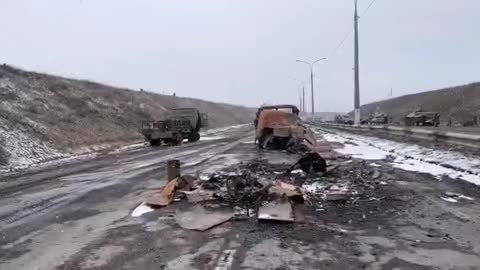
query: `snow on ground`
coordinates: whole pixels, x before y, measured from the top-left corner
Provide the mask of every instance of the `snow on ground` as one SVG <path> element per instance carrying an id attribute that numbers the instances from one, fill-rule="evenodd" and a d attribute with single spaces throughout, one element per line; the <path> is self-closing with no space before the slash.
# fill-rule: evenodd
<path id="1" fill-rule="evenodd" d="M 148 205 L 144 202 L 138 206 L 132 211 L 131 216 L 134 217 L 138 217 L 144 214 L 149 212 L 154 211 L 154 209 Z"/>
<path id="2" fill-rule="evenodd" d="M 9 172 L 34 167 L 43 167 L 56 165 L 77 160 L 91 159 L 99 155 L 101 151 L 114 147 L 113 145 L 107 144 L 79 148 L 74 153 L 61 152 L 40 141 L 33 138 L 21 132 L 7 131 L 0 128 L 0 137 L 3 137 L 7 143 L 4 147 L 9 154 L 8 166 L 0 166 L 0 172 Z M 144 147 L 145 143 L 141 142 L 122 146 L 109 153 L 117 154 L 122 152 L 138 150 Z"/>
<path id="3" fill-rule="evenodd" d="M 353 134 L 349 134 L 344 132 L 326 133 L 317 130 L 317 134 L 319 134 L 328 141 L 333 142 L 338 142 L 344 144 L 344 148 L 334 150 L 340 153 L 350 155 L 355 158 L 370 160 L 379 160 L 384 159 L 388 156 L 393 157 L 392 166 L 398 168 L 405 170 L 431 174 L 439 178 L 443 176 L 447 176 L 453 179 L 458 178 L 480 186 L 480 159 L 466 156 L 459 152 L 439 150 L 429 148 L 417 145 L 398 142 L 384 139 Z"/>
<path id="4" fill-rule="evenodd" d="M 201 139 L 199 140 L 203 141 L 216 140 L 223 139 L 226 137 L 224 136 L 204 136 L 206 137 L 201 137 Z"/>
<path id="5" fill-rule="evenodd" d="M 127 151 L 129 151 L 143 148 L 144 147 L 147 145 L 149 145 L 144 142 L 139 142 L 141 143 L 136 143 L 123 146 L 118 148 L 111 152 L 115 154 Z"/>
<path id="6" fill-rule="evenodd" d="M 216 133 L 227 131 L 232 129 L 236 129 L 241 128 L 250 124 L 238 124 L 240 125 L 228 126 L 220 128 L 210 129 L 200 132 L 201 137 L 202 136 L 205 136 Z"/>
<path id="7" fill-rule="evenodd" d="M 389 154 L 381 149 L 376 149 L 378 148 L 373 147 L 367 143 L 353 138 L 350 138 L 345 135 L 340 135 L 328 133 L 323 133 L 317 132 L 316 134 L 323 136 L 327 141 L 334 142 L 338 142 L 344 145 L 344 148 L 335 149 L 336 152 L 346 155 L 350 155 L 355 158 L 358 158 L 368 160 L 382 160 L 386 158 Z"/>
<path id="8" fill-rule="evenodd" d="M 14 168 L 21 168 L 46 160 L 65 157 L 66 155 L 44 143 L 37 139 L 33 138 L 20 130 L 7 130 L 0 127 L 0 136 L 5 141 L 5 145 L 3 147 L 9 155 L 8 160 L 8 166 L 0 167 L 0 171 L 8 171 Z"/>
<path id="9" fill-rule="evenodd" d="M 0 166 L 0 172 L 6 172 L 25 169 L 31 167 L 41 167 L 55 165 L 75 160 L 88 159 L 96 157 L 101 151 L 115 147 L 110 144 L 106 144 L 86 146 L 78 148 L 72 153 L 62 152 L 35 138 L 19 130 L 5 130 L 0 126 L 0 137 L 5 140 L 4 150 L 9 154 L 7 166 Z M 243 127 L 248 124 L 242 124 L 240 125 L 230 126 L 214 129 L 210 129 L 200 133 L 202 134 L 201 140 L 205 141 L 212 140 L 218 140 L 226 137 L 218 134 L 226 131 Z M 117 154 L 123 152 L 144 148 L 145 142 L 126 145 L 115 149 L 110 153 Z"/>
<path id="10" fill-rule="evenodd" d="M 219 128 L 211 129 L 201 132 L 200 131 L 201 139 L 199 140 L 206 141 L 213 140 L 217 140 L 226 138 L 226 136 L 219 135 L 218 133 L 221 133 L 235 129 L 241 128 L 250 124 L 241 124 L 239 125 L 230 126 Z"/>

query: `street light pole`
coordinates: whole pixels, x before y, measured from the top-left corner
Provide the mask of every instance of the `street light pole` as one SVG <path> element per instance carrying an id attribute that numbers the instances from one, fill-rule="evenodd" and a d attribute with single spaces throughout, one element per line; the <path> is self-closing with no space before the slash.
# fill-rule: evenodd
<path id="1" fill-rule="evenodd" d="M 302 104 L 302 94 L 300 91 L 299 96 L 299 108 L 301 112 L 303 111 Z"/>
<path id="2" fill-rule="evenodd" d="M 305 88 L 306 87 L 302 86 L 302 102 L 303 112 L 307 111 L 306 110 L 305 105 Z"/>
<path id="3" fill-rule="evenodd" d="M 359 70 L 359 53 L 358 26 L 358 21 L 357 4 L 357 0 L 355 0 L 354 26 L 354 63 L 355 67 L 354 94 L 354 125 L 359 126 L 361 117 L 360 112 L 360 93 Z"/>
<path id="4" fill-rule="evenodd" d="M 326 60 L 326 58 L 322 58 L 311 62 L 309 62 L 301 60 L 296 60 L 296 62 L 299 62 L 304 63 L 308 65 L 310 69 L 310 73 L 311 89 L 311 104 L 312 116 L 313 116 L 315 112 L 314 95 L 314 90 L 313 71 L 313 65 L 318 62 L 324 60 Z"/>
<path id="5" fill-rule="evenodd" d="M 310 70 L 311 92 L 311 103 L 312 117 L 313 117 L 315 112 L 314 101 L 314 90 L 313 73 L 313 65 L 310 65 Z"/>

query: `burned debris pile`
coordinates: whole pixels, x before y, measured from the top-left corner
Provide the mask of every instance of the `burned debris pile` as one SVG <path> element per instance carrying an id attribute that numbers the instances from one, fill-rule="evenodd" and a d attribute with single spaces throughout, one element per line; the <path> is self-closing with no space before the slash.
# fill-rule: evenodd
<path id="1" fill-rule="evenodd" d="M 265 159 L 259 159 L 239 164 L 233 168 L 229 168 L 210 175 L 190 175 L 178 176 L 169 182 L 158 192 L 153 193 L 148 196 L 145 203 L 155 208 L 162 207 L 172 204 L 179 204 L 175 219 L 182 228 L 203 231 L 230 220 L 256 219 L 260 222 L 272 222 L 289 223 L 297 221 L 295 208 L 302 205 L 320 211 L 329 203 L 349 205 L 363 201 L 380 200 L 375 197 L 374 187 L 382 183 L 373 180 L 372 175 L 379 173 L 374 171 L 370 174 L 363 174 L 357 171 L 350 171 L 340 165 L 345 161 L 337 160 L 328 164 L 320 156 L 311 155 L 313 159 L 309 161 L 305 155 L 295 164 L 271 164 Z M 327 166 L 318 165 L 318 162 Z"/>
<path id="2" fill-rule="evenodd" d="M 150 195 L 142 205 L 146 204 L 155 207 L 163 207 L 175 202 L 180 204 L 176 214 L 176 221 L 182 228 L 203 231 L 230 220 L 238 220 L 255 218 L 260 222 L 271 222 L 290 223 L 298 221 L 295 214 L 302 204 L 319 211 L 328 203 L 343 204 L 354 204 L 363 200 L 380 200 L 374 196 L 375 179 L 379 177 L 379 170 L 366 174 L 360 170 L 349 170 L 345 164 L 353 162 L 347 157 L 338 156 L 329 143 L 317 141 L 314 133 L 303 124 L 298 116 L 298 110 L 293 106 L 285 106 L 264 107 L 259 109 L 255 123 L 257 129 L 256 142 L 259 149 L 281 150 L 287 155 L 295 155 L 299 158 L 292 164 L 278 164 L 265 159 L 258 159 L 238 164 L 210 175 L 180 175 L 180 161 L 168 161 L 168 182 L 161 190 Z"/>

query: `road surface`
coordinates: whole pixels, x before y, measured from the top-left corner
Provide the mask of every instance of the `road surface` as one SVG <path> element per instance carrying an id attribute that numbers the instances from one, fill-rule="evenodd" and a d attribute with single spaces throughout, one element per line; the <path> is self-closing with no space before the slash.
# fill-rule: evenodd
<path id="1" fill-rule="evenodd" d="M 440 181 L 433 175 L 393 167 L 389 156 L 372 161 L 356 157 L 351 161 L 343 161 L 330 180 L 334 183 L 339 179 L 365 179 L 369 195 L 354 202 L 342 203 L 319 201 L 304 206 L 301 221 L 292 224 L 262 224 L 253 219 L 231 221 L 205 232 L 184 230 L 175 223 L 174 216 L 182 201 L 135 218 L 130 214 L 143 200 L 148 193 L 164 185 L 166 176 L 166 159 L 181 159 L 183 173 L 210 173 L 264 157 L 269 163 L 290 164 L 296 160 L 297 156 L 279 152 L 257 150 L 253 144 L 253 131 L 249 125 L 212 133 L 197 143 L 186 144 L 176 147 L 140 148 L 80 161 L 1 176 L 0 191 L 0 269 L 277 269 L 480 269 L 480 188 L 466 181 L 444 177 Z M 442 197 L 443 192 L 458 192 L 467 198 L 451 202 Z M 372 172 L 378 175 L 373 180 Z"/>

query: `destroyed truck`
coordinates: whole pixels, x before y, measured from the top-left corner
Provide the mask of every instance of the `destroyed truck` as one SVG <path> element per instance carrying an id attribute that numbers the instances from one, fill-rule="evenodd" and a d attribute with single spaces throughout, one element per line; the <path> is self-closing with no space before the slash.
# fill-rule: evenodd
<path id="1" fill-rule="evenodd" d="M 302 120 L 298 117 L 299 111 L 297 107 L 293 105 L 278 105 L 274 106 L 265 106 L 258 109 L 254 123 L 256 130 L 256 135 L 255 140 L 259 147 L 260 148 L 286 149 L 290 147 L 290 146 L 301 145 L 306 138 L 314 138 L 313 137 L 303 124 Z"/>
<path id="2" fill-rule="evenodd" d="M 440 123 L 440 116 L 438 113 L 434 112 L 427 112 L 419 110 L 413 112 L 409 114 L 405 117 L 405 122 L 406 126 L 429 126 L 438 127 Z"/>
<path id="3" fill-rule="evenodd" d="M 143 121 L 141 132 L 145 138 L 146 141 L 150 142 L 150 145 L 155 146 L 161 145 L 162 143 L 170 145 L 177 145 L 182 143 L 184 139 L 188 139 L 189 142 L 194 142 L 200 140 L 200 134 L 199 132 L 201 128 L 208 126 L 208 118 L 207 114 L 201 113 L 197 108 L 176 108 L 167 113 L 167 115 L 162 119 L 158 121 Z"/>

